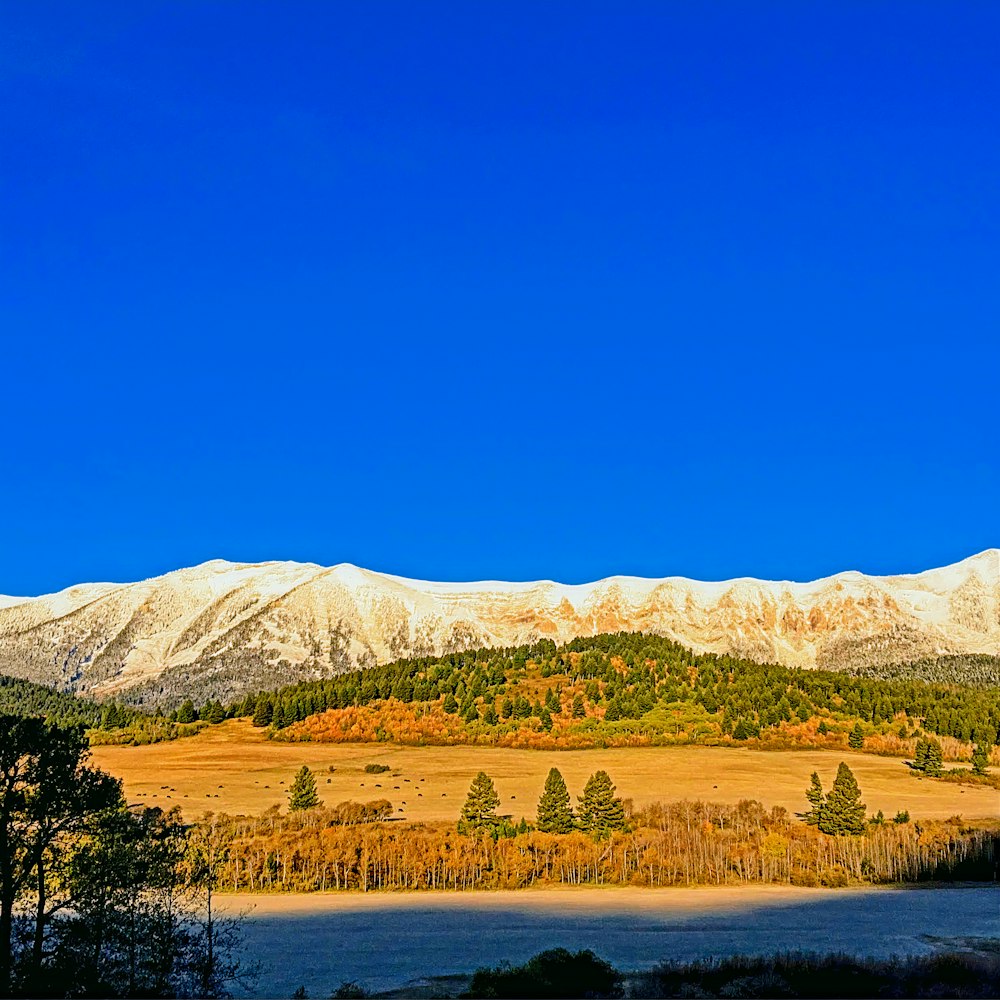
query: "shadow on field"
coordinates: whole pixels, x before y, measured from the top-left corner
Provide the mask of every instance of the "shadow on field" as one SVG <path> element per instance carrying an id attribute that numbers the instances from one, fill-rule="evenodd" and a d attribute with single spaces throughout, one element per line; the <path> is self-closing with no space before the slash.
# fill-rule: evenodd
<path id="1" fill-rule="evenodd" d="M 241 897 L 238 906 L 250 909 L 245 922 L 247 952 L 264 964 L 255 996 L 290 996 L 301 985 L 311 997 L 326 997 L 342 982 L 355 981 L 370 992 L 403 991 L 400 995 L 455 995 L 476 967 L 522 962 L 548 948 L 590 949 L 620 970 L 646 971 L 666 960 L 689 962 L 706 958 L 797 951 L 879 957 L 921 955 L 943 950 L 980 951 L 1000 936 L 1000 888 L 994 885 L 897 889 L 823 890 L 728 890 L 702 889 L 542 891 L 478 894 L 359 894 Z"/>

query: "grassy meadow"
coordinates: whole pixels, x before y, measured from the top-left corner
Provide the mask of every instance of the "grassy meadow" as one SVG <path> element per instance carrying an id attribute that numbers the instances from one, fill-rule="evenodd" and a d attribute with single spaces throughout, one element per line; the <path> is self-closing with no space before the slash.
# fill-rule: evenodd
<path id="1" fill-rule="evenodd" d="M 316 773 L 321 799 L 329 806 L 347 800 L 390 799 L 400 820 L 433 822 L 455 821 L 473 775 L 483 769 L 493 778 L 501 798 L 500 813 L 531 819 L 548 770 L 558 766 L 575 798 L 591 773 L 606 769 L 617 785 L 618 794 L 638 805 L 688 798 L 730 803 L 750 798 L 797 813 L 808 807 L 804 795 L 812 770 L 829 786 L 840 760 L 846 760 L 856 776 L 869 812 L 908 810 L 914 819 L 993 818 L 1000 816 L 1000 795 L 995 788 L 971 786 L 915 777 L 901 759 L 843 751 L 805 750 L 771 751 L 702 746 L 640 747 L 572 751 L 512 749 L 474 746 L 420 747 L 383 743 L 287 743 L 270 740 L 243 718 L 210 727 L 194 737 L 140 747 L 100 746 L 93 748 L 93 763 L 123 779 L 128 801 L 164 807 L 179 806 L 186 818 L 193 819 L 208 811 L 256 815 L 275 805 L 287 807 L 286 792 L 297 769 L 305 763 Z M 391 771 L 372 775 L 363 770 L 369 762 L 390 765 Z"/>

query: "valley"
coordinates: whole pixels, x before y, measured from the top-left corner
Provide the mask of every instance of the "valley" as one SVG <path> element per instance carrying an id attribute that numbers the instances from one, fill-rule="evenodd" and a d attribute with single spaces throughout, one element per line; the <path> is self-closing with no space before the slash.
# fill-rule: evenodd
<path id="1" fill-rule="evenodd" d="M 305 763 L 316 773 L 320 798 L 327 804 L 388 798 L 397 818 L 415 822 L 454 822 L 473 776 L 484 769 L 494 778 L 502 801 L 499 813 L 531 819 L 547 772 L 552 766 L 560 768 L 574 797 L 594 770 L 606 769 L 618 786 L 618 794 L 640 806 L 659 801 L 693 799 L 732 804 L 749 798 L 796 813 L 806 808 L 804 793 L 811 771 L 818 771 L 827 785 L 840 760 L 848 761 L 857 778 L 870 812 L 883 811 L 888 817 L 905 808 L 916 818 L 945 819 L 958 814 L 967 819 L 1000 817 L 1000 792 L 990 787 L 963 786 L 914 776 L 901 759 L 842 751 L 804 750 L 767 751 L 730 747 L 635 747 L 575 751 L 527 750 L 475 746 L 422 747 L 380 743 L 289 743 L 271 740 L 246 720 L 235 719 L 206 729 L 194 737 L 140 747 L 98 746 L 93 749 L 94 764 L 123 779 L 128 800 L 150 806 L 180 807 L 186 818 L 193 820 L 206 811 L 258 815 L 273 806 L 287 807 L 287 791 L 297 769 Z M 364 765 L 379 762 L 392 768 L 383 775 L 365 774 Z"/>

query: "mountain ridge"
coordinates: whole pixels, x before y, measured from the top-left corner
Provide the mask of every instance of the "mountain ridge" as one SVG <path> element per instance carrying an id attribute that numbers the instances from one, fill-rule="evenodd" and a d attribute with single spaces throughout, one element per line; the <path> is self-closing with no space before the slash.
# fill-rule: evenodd
<path id="1" fill-rule="evenodd" d="M 232 697 L 254 688 L 313 678 L 410 655 L 435 655 L 477 646 L 510 646 L 547 637 L 557 641 L 609 631 L 646 631 L 661 634 L 701 652 L 727 653 L 791 666 L 844 668 L 863 662 L 900 663 L 928 656 L 1000 652 L 1000 549 L 989 549 L 953 564 L 916 573 L 875 576 L 851 570 L 810 581 L 768 581 L 745 577 L 720 581 L 614 576 L 583 584 L 536 581 L 434 582 L 380 573 L 347 563 L 333 565 L 276 561 L 245 563 L 213 560 L 134 583 L 79 583 L 56 593 L 26 598 L 0 597 L 0 672 L 74 691 L 157 704 L 175 700 L 178 693 Z"/>

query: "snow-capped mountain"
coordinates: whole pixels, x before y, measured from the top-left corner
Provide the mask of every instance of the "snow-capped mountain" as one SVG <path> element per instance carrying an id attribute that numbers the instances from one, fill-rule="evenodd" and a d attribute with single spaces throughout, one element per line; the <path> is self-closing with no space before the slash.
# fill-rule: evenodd
<path id="1" fill-rule="evenodd" d="M 0 599 L 0 672 L 84 693 L 157 703 L 174 701 L 186 694 L 230 698 L 246 691 L 329 674 L 409 655 L 434 654 L 487 645 L 513 645 L 545 637 L 561 641 L 577 636 L 620 630 L 656 632 L 700 651 L 729 652 L 762 661 L 835 668 L 867 662 L 886 663 L 954 653 L 1000 653 L 1000 550 L 992 549 L 950 566 L 912 575 L 873 577 L 850 571 L 806 584 L 745 579 L 708 583 L 679 578 L 651 579 L 618 576 L 583 585 L 536 582 L 429 583 L 376 573 L 344 563 L 330 568 L 290 562 L 248 564 L 214 561 L 135 584 L 83 584 L 50 596 Z"/>

